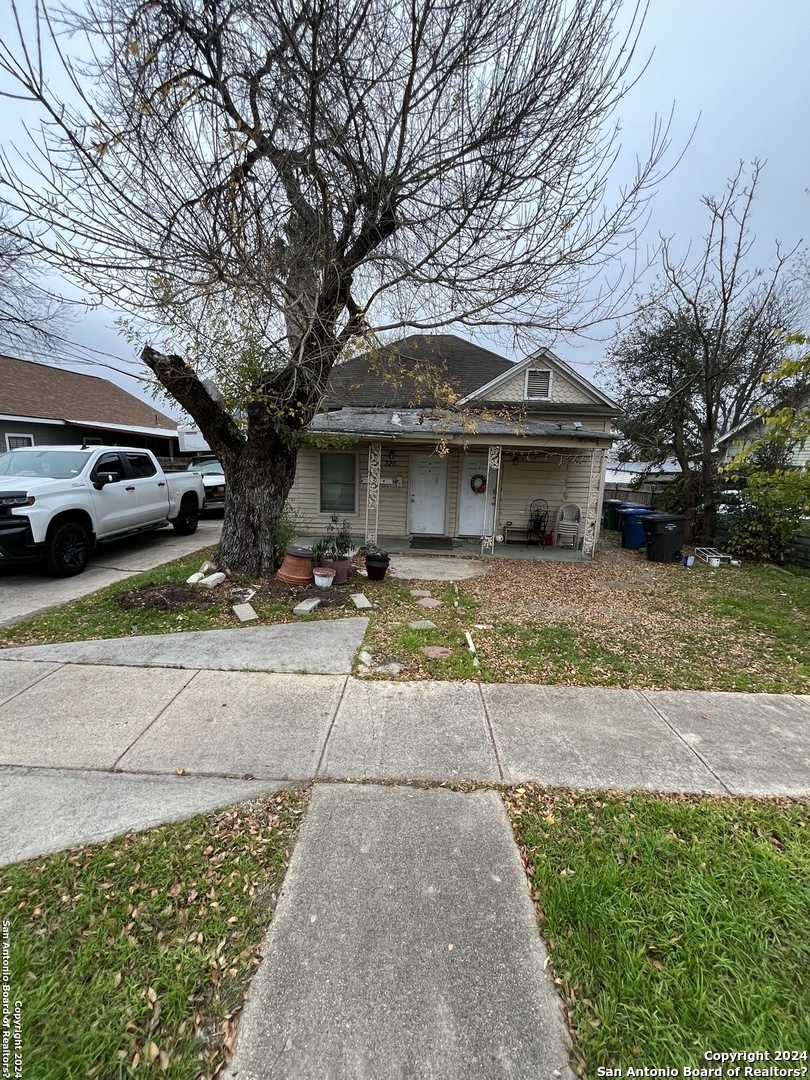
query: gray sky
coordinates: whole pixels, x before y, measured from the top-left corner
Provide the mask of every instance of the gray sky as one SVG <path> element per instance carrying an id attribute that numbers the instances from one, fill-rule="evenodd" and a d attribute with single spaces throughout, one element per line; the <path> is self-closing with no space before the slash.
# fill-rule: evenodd
<path id="1" fill-rule="evenodd" d="M 759 263 L 768 263 L 777 239 L 786 247 L 810 245 L 810 147 L 808 139 L 810 0 L 651 0 L 640 44 L 638 62 L 652 54 L 647 69 L 620 109 L 623 153 L 642 157 L 649 143 L 656 112 L 665 118 L 673 107 L 671 163 L 685 146 L 696 123 L 697 128 L 679 164 L 661 184 L 652 201 L 650 222 L 638 245 L 642 260 L 661 234 L 674 237 L 674 252 L 686 255 L 690 243 L 699 247 L 708 219 L 700 196 L 722 193 L 726 179 L 736 171 L 739 161 L 765 161 L 753 217 Z M 122 370 L 135 371 L 133 350 L 114 329 L 115 313 L 99 311 L 79 317 L 68 334 L 78 342 L 119 357 Z M 605 350 L 605 340 L 555 343 L 554 349 L 589 378 Z M 77 370 L 107 376 L 137 394 L 137 383 L 104 367 L 81 366 Z M 118 364 L 106 356 L 95 356 L 106 364 Z M 596 332 L 609 337 L 611 326 Z"/>

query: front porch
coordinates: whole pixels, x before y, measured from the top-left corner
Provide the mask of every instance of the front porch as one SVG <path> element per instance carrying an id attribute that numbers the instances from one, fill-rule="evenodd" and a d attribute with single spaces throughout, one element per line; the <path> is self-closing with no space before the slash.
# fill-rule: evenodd
<path id="1" fill-rule="evenodd" d="M 482 552 L 481 539 L 470 538 L 418 537 L 416 546 L 412 546 L 415 538 L 407 536 L 384 536 L 377 537 L 376 544 L 391 555 L 423 555 L 465 557 L 481 557 L 501 559 L 575 563 L 591 562 L 591 555 L 569 548 L 556 548 L 532 543 L 527 546 L 524 542 L 494 543 L 494 550 Z M 321 537 L 313 535 L 296 537 L 295 544 L 310 547 Z"/>

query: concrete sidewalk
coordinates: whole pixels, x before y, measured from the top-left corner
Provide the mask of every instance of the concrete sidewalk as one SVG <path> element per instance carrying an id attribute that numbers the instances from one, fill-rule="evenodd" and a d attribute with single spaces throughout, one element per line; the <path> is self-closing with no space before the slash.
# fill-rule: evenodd
<path id="1" fill-rule="evenodd" d="M 796 796 L 810 796 L 810 696 L 690 692 L 646 692 L 574 687 L 364 680 L 344 674 L 306 675 L 267 672 L 73 664 L 12 658 L 22 650 L 0 652 L 0 726 L 5 736 L 0 747 L 1 809 L 15 820 L 15 846 L 0 849 L 0 861 L 52 850 L 88 839 L 70 807 L 75 799 L 71 779 L 78 771 L 108 835 L 153 823 L 154 813 L 135 818 L 105 775 L 210 777 L 285 785 L 312 780 L 526 782 L 587 788 Z M 34 790 L 18 770 L 43 770 L 36 796 L 26 803 L 25 790 Z M 45 805 L 54 824 L 44 833 L 40 822 Z M 255 630 L 227 632 L 247 640 Z M 301 641 L 296 662 L 304 666 Z M 99 779 L 91 796 L 93 774 Z"/>
<path id="2" fill-rule="evenodd" d="M 496 793 L 343 785 L 317 787 L 290 866 L 240 1025 L 235 1058 L 223 1075 L 231 1080 L 399 1080 L 403 1077 L 479 1080 L 574 1077 L 568 1068 L 568 1040 L 508 818 Z"/>
<path id="3" fill-rule="evenodd" d="M 367 680 L 348 674 L 367 620 L 347 620 L 0 651 L 0 864 L 138 829 L 304 782 L 316 781 L 311 805 L 278 905 L 239 1030 L 236 1055 L 225 1075 L 234 1080 L 327 1076 L 336 1080 L 391 1080 L 395 1077 L 570 1080 L 567 1039 L 518 855 L 502 804 L 492 790 L 469 793 L 396 786 L 397 781 L 537 782 L 551 786 L 810 796 L 810 697 L 689 692 L 643 692 L 588 688 Z M 293 674 L 320 662 L 324 674 Z M 347 779 L 385 783 L 346 784 Z"/>

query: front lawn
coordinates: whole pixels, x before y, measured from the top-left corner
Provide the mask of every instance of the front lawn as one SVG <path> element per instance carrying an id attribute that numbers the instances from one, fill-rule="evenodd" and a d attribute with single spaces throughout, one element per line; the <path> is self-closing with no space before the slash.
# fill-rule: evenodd
<path id="1" fill-rule="evenodd" d="M 810 694 L 810 575 L 753 566 L 711 568 L 698 562 L 693 568 L 649 563 L 642 555 L 605 543 L 596 561 L 578 563 L 486 560 L 486 575 L 452 584 L 426 580 L 369 581 L 354 569 L 347 585 L 328 589 L 293 590 L 275 580 L 246 584 L 230 582 L 207 594 L 182 584 L 206 556 L 203 552 L 109 587 L 91 596 L 0 631 L 0 647 L 240 626 L 232 606 L 257 589 L 250 601 L 263 624 L 299 621 L 291 610 L 303 596 L 319 595 L 324 603 L 309 619 L 329 619 L 357 615 L 349 595 L 363 591 L 374 604 L 365 646 L 375 662 L 360 669 L 367 678 L 454 679 L 653 689 L 689 689 Z M 427 590 L 441 605 L 425 610 L 410 590 Z M 425 655 L 431 645 L 450 649 L 450 656 Z M 435 628 L 411 628 L 411 622 L 433 621 Z M 478 655 L 471 655 L 464 632 L 470 632 Z M 395 676 L 386 667 L 392 661 L 403 667 Z"/>
<path id="2" fill-rule="evenodd" d="M 128 1076 L 163 1077 L 167 1080 L 196 1080 L 216 1076 L 232 1053 L 237 1022 L 249 981 L 259 963 L 261 947 L 308 797 L 293 790 L 180 823 L 0 869 L 0 910 L 7 921 L 11 1000 L 21 1000 L 22 1076 L 38 1080 L 122 1080 Z"/>
<path id="3" fill-rule="evenodd" d="M 552 968 L 571 1031 L 580 1076 L 596 1080 L 599 1069 L 644 1069 L 717 1067 L 718 1062 L 704 1059 L 705 1052 L 767 1051 L 771 1058 L 754 1062 L 755 1068 L 810 1068 L 810 803 L 743 799 L 545 792 L 528 785 L 503 793 L 524 858 Z M 777 1053 L 797 1052 L 799 1060 L 778 1060 Z"/>

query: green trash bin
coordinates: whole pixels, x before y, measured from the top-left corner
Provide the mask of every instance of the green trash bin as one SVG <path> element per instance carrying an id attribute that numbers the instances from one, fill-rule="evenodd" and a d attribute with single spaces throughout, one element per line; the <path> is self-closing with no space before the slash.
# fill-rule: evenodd
<path id="1" fill-rule="evenodd" d="M 619 517 L 618 512 L 619 508 L 622 504 L 621 500 L 610 499 L 603 502 L 603 526 L 606 530 L 615 531 L 619 531 Z"/>

